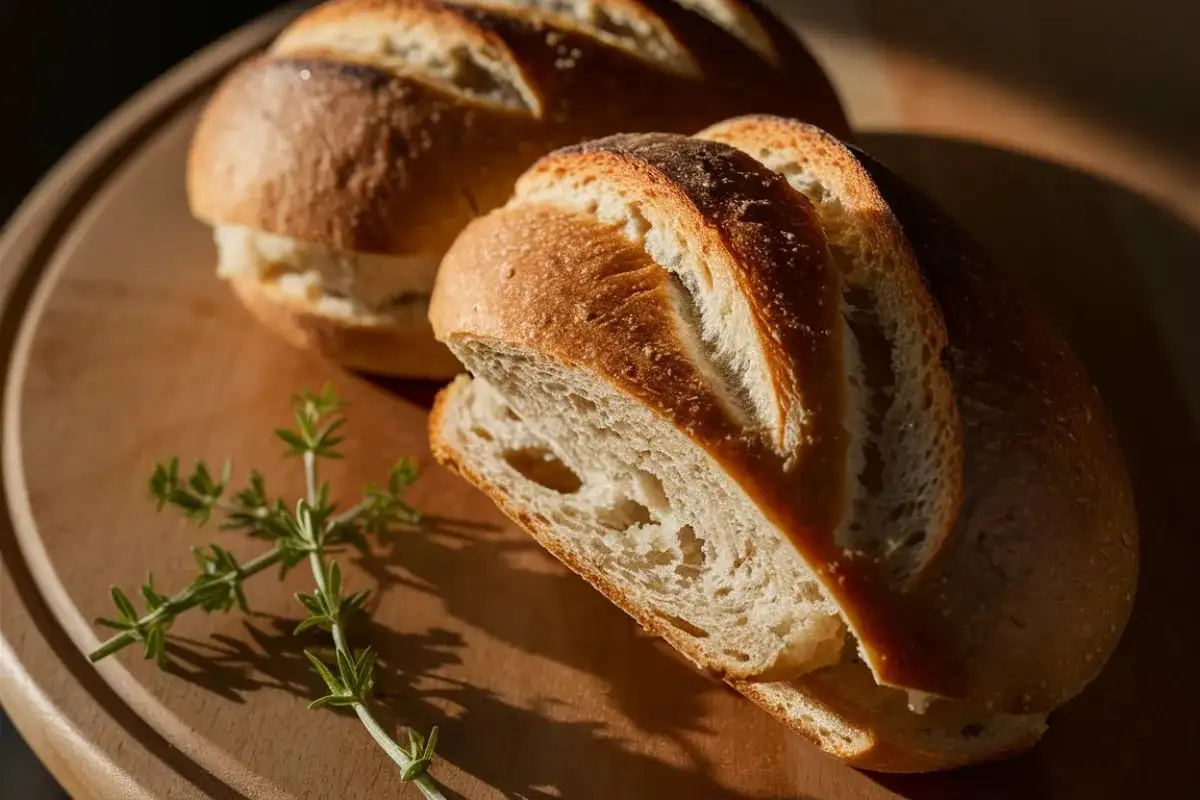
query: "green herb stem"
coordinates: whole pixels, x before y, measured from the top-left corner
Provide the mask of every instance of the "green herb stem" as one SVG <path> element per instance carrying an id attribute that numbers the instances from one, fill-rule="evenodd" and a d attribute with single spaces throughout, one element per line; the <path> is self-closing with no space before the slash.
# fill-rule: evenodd
<path id="1" fill-rule="evenodd" d="M 332 517 L 329 523 L 331 529 L 335 528 L 340 525 L 350 523 L 354 521 L 363 514 L 367 507 L 367 503 L 362 501 L 343 512 Z"/>
<path id="2" fill-rule="evenodd" d="M 402 747 L 384 730 L 362 698 L 352 705 L 356 714 L 368 732 L 384 752 L 404 771 L 408 770 L 416 759 Z M 314 580 L 321 595 L 331 596 L 322 548 L 317 546 L 309 553 L 309 561 Z M 303 455 L 308 501 L 314 507 L 318 502 L 316 458 L 313 450 L 306 450 Z M 343 625 L 338 615 L 334 615 L 329 628 L 335 649 L 353 658 L 353 653 L 346 639 Z M 412 780 L 427 800 L 446 800 L 428 773 L 424 773 Z M 351 522 L 364 507 L 360 504 L 331 521 L 323 523 L 331 527 L 339 522 Z"/>
<path id="3" fill-rule="evenodd" d="M 172 596 L 162 606 L 138 619 L 138 629 L 147 629 L 164 620 L 172 619 L 180 613 L 199 605 L 203 600 L 203 594 L 200 588 L 190 587 Z M 276 547 L 243 564 L 238 570 L 232 570 L 219 577 L 215 582 L 238 583 L 279 563 L 286 554 Z M 143 639 L 136 629 L 118 634 L 103 642 L 101 646 L 89 654 L 89 659 L 93 664 Z"/>
<path id="4" fill-rule="evenodd" d="M 407 768 L 412 762 L 410 755 L 387 734 L 366 706 L 362 704 L 356 704 L 354 708 L 357 715 L 365 728 L 378 745 L 402 770 Z M 432 778 L 428 774 L 424 774 L 412 781 L 428 800 L 445 800 L 444 796 L 437 787 Z"/>
<path id="5" fill-rule="evenodd" d="M 316 507 L 318 503 L 317 482 L 317 476 L 315 460 L 315 453 L 310 449 L 303 452 L 303 461 L 305 474 L 307 498 L 310 506 Z"/>
<path id="6" fill-rule="evenodd" d="M 272 549 L 241 565 L 230 551 L 215 543 L 192 549 L 199 573 L 190 586 L 169 597 L 156 591 L 152 573 L 140 590 L 146 606 L 143 614 L 119 586 L 109 588 L 117 616 L 97 619 L 97 624 L 119 631 L 88 656 L 95 663 L 139 641 L 145 644 L 145 657 L 166 666 L 166 631 L 177 615 L 195 607 L 207 612 L 250 611 L 243 589 L 244 580 L 277 564 L 282 578 L 291 569 L 308 561 L 317 591 L 295 595 L 310 614 L 296 626 L 296 634 L 317 626 L 330 632 L 337 662 L 331 666 L 311 651 L 303 651 L 329 692 L 311 702 L 310 707 L 351 707 L 376 743 L 401 768 L 403 780 L 415 783 L 426 799 L 445 800 L 427 769 L 435 759 L 438 730 L 435 725 L 426 737 L 409 728 L 410 748 L 403 747 L 385 732 L 368 707 L 374 683 L 374 657 L 370 647 L 354 653 L 345 636 L 346 619 L 363 609 L 369 591 L 343 596 L 341 570 L 333 554 L 348 546 L 367 551 L 367 535 L 385 536 L 396 523 L 414 524 L 422 515 L 403 500 L 404 493 L 418 478 L 417 464 L 409 457 L 397 460 L 384 486 L 366 485 L 362 501 L 335 515 L 328 484 L 318 485 L 317 459 L 340 459 L 341 428 L 347 423 L 337 396 L 328 385 L 319 395 L 305 390 L 293 400 L 296 429 L 276 428 L 275 435 L 287 445 L 285 456 L 303 458 L 306 495 L 291 512 L 281 499 L 268 494 L 262 474 L 251 469 L 246 487 L 230 492 L 231 465 L 228 461 L 218 473 L 200 460 L 187 472 L 181 471 L 178 457 L 157 464 L 149 481 L 150 497 L 160 511 L 168 505 L 182 512 L 185 518 L 201 527 L 217 514 L 222 530 L 240 530 L 250 537 L 274 541 Z"/>

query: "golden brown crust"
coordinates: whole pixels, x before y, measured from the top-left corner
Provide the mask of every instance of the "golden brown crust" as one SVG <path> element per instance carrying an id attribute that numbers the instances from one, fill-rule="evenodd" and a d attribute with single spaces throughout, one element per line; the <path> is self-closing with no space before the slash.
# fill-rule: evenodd
<path id="1" fill-rule="evenodd" d="M 547 158 L 533 172 L 595 168 L 654 204 L 706 252 L 711 270 L 724 264 L 748 299 L 781 415 L 804 409 L 803 437 L 795 452 L 777 450 L 777 440 L 731 416 L 710 377 L 697 366 L 692 350 L 681 341 L 679 316 L 666 292 L 671 276 L 617 230 L 585 216 L 538 204 L 508 207 L 471 223 L 444 258 L 429 316 L 441 341 L 488 339 L 531 349 L 566 364 L 589 370 L 645 403 L 722 462 L 751 493 L 790 498 L 777 521 L 818 564 L 827 560 L 844 504 L 846 442 L 842 419 L 844 376 L 838 298 L 840 288 L 808 202 L 775 175 L 735 149 L 678 135 L 615 137 Z"/>
<path id="2" fill-rule="evenodd" d="M 946 220 L 880 166 L 859 155 L 906 234 L 946 322 L 950 372 L 963 417 L 965 503 L 939 557 L 916 584 L 899 589 L 884 569 L 837 547 L 816 495 L 782 467 L 781 454 L 731 419 L 679 340 L 662 289 L 666 272 L 630 255 L 617 232 L 585 217 L 533 206 L 513 206 L 472 224 L 444 260 L 430 317 L 439 339 L 490 339 L 588 370 L 650 406 L 711 453 L 793 543 L 855 624 L 880 682 L 1014 713 L 1047 712 L 1079 692 L 1108 658 L 1129 615 L 1137 568 L 1136 521 L 1123 461 L 1103 406 L 1069 347 L 1045 321 L 1004 287 L 1002 280 Z M 702 224 L 720 232 L 722 245 L 772 285 L 761 297 L 783 297 L 757 322 L 768 330 L 801 306 L 789 307 L 790 293 L 829 268 L 821 257 L 789 261 L 778 247 L 766 253 L 736 247 L 736 198 L 777 191 L 775 174 L 715 150 L 681 145 L 681 138 L 655 137 L 594 146 L 546 159 L 538 170 L 606 170 L 617 181 L 640 181 L 645 194 L 666 205 L 689 236 Z M 832 337 L 819 335 L 789 341 L 771 359 L 810 357 L 803 347 L 832 348 Z M 779 194 L 770 203 L 794 224 L 808 212 Z M 800 318 L 819 333 L 831 326 L 817 305 L 805 307 Z M 763 259 L 792 264 L 793 286 L 761 264 Z M 821 461 L 840 482 L 844 464 L 832 456 Z M 816 445 L 838 438 L 818 419 Z M 649 150 L 678 146 L 679 165 Z M 772 216 L 769 225 L 801 235 L 801 229 Z M 827 358 L 831 381 L 843 380 L 836 359 Z M 703 185 L 719 187 L 718 196 L 705 196 Z M 705 163 L 701 179 L 687 171 Z M 808 385 L 815 372 L 797 369 Z"/>
<path id="3" fill-rule="evenodd" d="M 683 65 L 657 62 L 636 46 L 620 47 L 611 34 L 524 6 L 451 4 L 434 0 L 334 0 L 303 15 L 280 37 L 272 51 L 235 69 L 217 89 L 200 119 L 188 158 L 187 183 L 192 213 L 209 224 L 239 226 L 346 251 L 439 257 L 469 220 L 505 202 L 518 175 L 539 157 L 557 147 L 624 130 L 690 131 L 736 112 L 759 111 L 803 116 L 839 131 L 847 128 L 837 98 L 814 59 L 780 22 L 749 2 L 734 15 L 754 20 L 755 37 L 765 36 L 769 59 L 694 10 L 668 0 L 596 0 L 641 16 L 682 54 Z M 321 332 L 291 339 L 326 343 L 321 352 L 347 364 L 406 365 L 399 374 L 441 374 L 440 361 L 424 367 L 405 354 L 390 358 L 381 351 L 387 336 L 368 336 L 332 317 L 320 321 L 310 308 L 304 323 L 275 326 Z M 396 48 L 366 53 L 325 34 L 355 28 L 379 39 L 388 31 L 419 31 L 415 40 L 443 66 L 476 51 L 484 58 L 449 79 L 414 55 L 407 64 Z M 493 81 L 512 81 L 517 102 L 508 106 L 484 96 Z M 256 314 L 287 319 L 295 310 L 270 314 L 259 301 Z M 360 342 L 373 351 L 359 354 L 350 343 Z M 398 341 L 412 341 L 410 332 L 398 332 Z M 497 67 L 499 79 L 479 65 Z"/>
<path id="4" fill-rule="evenodd" d="M 730 682 L 735 689 L 810 742 L 850 765 L 863 770 L 894 773 L 932 772 L 1007 758 L 1031 748 L 1045 731 L 1045 725 L 1031 719 L 1027 726 L 1006 737 L 993 748 L 971 747 L 967 741 L 949 745 L 904 729 L 895 723 L 908 715 L 905 710 L 881 706 L 876 700 L 881 696 L 878 687 L 867 686 L 853 666 L 840 665 L 821 670 L 793 683 L 790 689 L 803 695 L 806 702 L 856 732 L 847 743 L 832 734 L 814 714 L 791 714 L 762 683 Z M 961 728 L 938 729 L 951 742 L 955 734 L 962 734 Z M 933 730 L 936 723 L 931 718 L 926 724 Z"/>
<path id="5" fill-rule="evenodd" d="M 963 666 L 958 688 L 1013 711 L 1051 709 L 1075 695 L 1096 675 L 1113 651 L 1131 612 L 1138 572 L 1138 528 L 1130 482 L 1115 432 L 1101 398 L 1071 347 L 1034 305 L 1013 291 L 970 239 L 926 199 L 868 155 L 856 153 L 896 215 L 911 243 L 946 323 L 950 341 L 949 365 L 963 413 L 966 499 L 945 553 L 912 600 L 915 613 L 948 614 L 956 623 L 931 630 L 930 646 Z"/>
<path id="6" fill-rule="evenodd" d="M 236 225 L 348 251 L 397 254 L 440 253 L 478 209 L 500 204 L 512 189 L 503 181 L 541 153 L 532 135 L 533 121 L 522 115 L 466 105 L 451 93 L 371 66 L 307 57 L 282 59 L 261 58 L 239 67 L 223 82 L 211 100 L 194 136 L 188 164 L 188 192 L 194 215 L 211 224 Z M 483 165 L 469 154 L 487 153 L 489 164 Z"/>
<path id="7" fill-rule="evenodd" d="M 265 326 L 294 346 L 313 351 L 337 363 L 369 373 L 433 379 L 446 378 L 461 372 L 462 367 L 446 347 L 433 338 L 424 311 L 427 302 L 415 301 L 412 313 L 390 320 L 386 324 L 350 320 L 317 313 L 311 304 L 258 282 L 233 277 L 229 282 L 242 304 Z"/>
<path id="8" fill-rule="evenodd" d="M 937 360 L 949 344 L 945 325 L 902 228 L 867 172 L 843 143 L 829 133 L 810 124 L 764 115 L 750 115 L 721 122 L 698 133 L 697 137 L 726 143 L 752 155 L 766 151 L 789 155 L 792 163 L 783 166 L 799 168 L 819 177 L 824 189 L 839 198 L 841 210 L 855 218 L 849 223 L 861 238 L 859 246 L 867 259 L 886 265 L 888 291 L 896 296 L 896 305 L 909 315 L 904 325 L 919 336 L 925 348 Z M 946 436 L 940 443 L 941 492 L 945 500 L 937 527 L 922 543 L 922 560 L 907 579 L 917 581 L 930 566 L 953 529 L 962 498 L 961 474 L 963 459 L 958 405 L 949 373 L 943 368 L 929 368 L 924 387 L 931 397 L 929 408 L 937 414 Z"/>
<path id="9" fill-rule="evenodd" d="M 792 488 L 799 487 L 808 501 L 803 515 L 804 525 L 832 534 L 843 505 L 846 442 L 842 421 L 845 399 L 842 330 L 838 311 L 840 283 L 809 202 L 782 180 L 733 147 L 678 135 L 636 134 L 614 136 L 560 150 L 542 160 L 519 181 L 518 199 L 544 180 L 564 172 L 580 178 L 608 181 L 641 209 L 660 208 L 678 232 L 704 255 L 704 277 L 721 268 L 729 275 L 735 292 L 746 301 L 756 339 L 752 346 L 760 348 L 775 405 L 769 421 L 774 428 L 774 445 L 784 459 Z M 804 420 L 794 441 L 785 436 L 788 420 L 803 415 Z M 603 235 L 597 227 L 590 227 L 578 235 L 585 239 Z M 723 433 L 711 437 L 701 432 L 694 435 L 699 442 L 728 437 Z M 677 316 L 670 308 L 658 313 Z M 685 413 L 677 419 L 687 425 Z"/>
<path id="10" fill-rule="evenodd" d="M 774 39 L 783 67 L 774 67 L 705 17 L 667 0 L 641 3 L 662 20 L 698 65 L 704 77 L 679 75 L 525 8 L 453 6 L 428 0 L 346 0 L 321 7 L 293 23 L 296 29 L 346 17 L 456 20 L 461 37 L 498 40 L 538 100 L 537 111 L 499 108 L 422 79 L 419 68 L 405 75 L 357 56 L 312 51 L 260 57 L 234 71 L 215 94 L 200 120 L 189 161 L 189 193 L 194 214 L 212 224 L 238 225 L 342 249 L 396 254 L 441 253 L 470 218 L 504 202 L 516 177 L 538 157 L 556 147 L 623 130 L 690 131 L 739 111 L 785 112 L 843 131 L 846 125 L 830 86 L 801 45 L 767 14 L 749 6 Z"/>
<path id="11" fill-rule="evenodd" d="M 901 654 L 917 687 L 930 692 L 957 686 L 958 665 L 934 652 L 913 656 L 909 642 L 931 640 L 924 628 L 947 623 L 915 614 L 885 567 L 842 549 L 835 539 L 844 505 L 846 454 L 842 393 L 845 381 L 838 280 L 809 203 L 780 177 L 733 147 L 674 135 L 614 137 L 547 156 L 520 181 L 519 198 L 543 176 L 570 173 L 585 181 L 606 178 L 642 201 L 655 203 L 683 236 L 698 241 L 713 269 L 722 264 L 742 278 L 741 291 L 749 296 L 781 406 L 800 405 L 808 413 L 798 469 L 786 468 L 792 453 L 779 451 L 759 432 L 728 414 L 709 377 L 697 367 L 693 353 L 679 342 L 675 312 L 664 294 L 668 275 L 614 227 L 544 205 L 515 205 L 472 222 L 444 257 L 429 313 L 436 337 L 447 342 L 483 339 L 529 350 L 592 373 L 645 403 L 710 454 L 789 538 L 871 647 L 889 665 Z"/>

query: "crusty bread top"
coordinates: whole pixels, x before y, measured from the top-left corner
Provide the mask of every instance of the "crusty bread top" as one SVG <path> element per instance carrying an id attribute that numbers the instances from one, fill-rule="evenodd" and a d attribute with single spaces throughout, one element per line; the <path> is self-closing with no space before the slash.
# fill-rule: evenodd
<path id="1" fill-rule="evenodd" d="M 187 189 L 194 214 L 211 224 L 238 225 L 345 250 L 405 254 L 442 252 L 469 219 L 504 202 L 516 177 L 540 156 L 560 146 L 624 130 L 690 131 L 737 112 L 788 113 L 843 131 L 845 124 L 837 100 L 818 66 L 781 23 L 751 3 L 734 0 L 496 0 L 451 3 L 434 0 L 334 0 L 302 16 L 282 34 L 272 51 L 235 69 L 215 92 L 198 125 L 189 159 Z"/>
<path id="2" fill-rule="evenodd" d="M 915 255 L 924 285 L 936 301 L 949 346 L 944 355 L 961 412 L 964 500 L 946 543 L 929 569 L 901 601 L 913 617 L 948 620 L 903 643 L 886 661 L 868 659 L 881 681 L 921 688 L 917 672 L 933 651 L 958 665 L 957 676 L 947 676 L 950 696 L 970 696 L 1016 711 L 1051 709 L 1082 689 L 1109 656 L 1129 615 L 1137 570 L 1137 527 L 1127 473 L 1103 404 L 1070 347 L 1028 300 L 1016 296 L 975 245 L 933 204 L 869 156 L 835 142 L 813 126 L 772 117 L 747 117 L 726 121 L 701 134 L 754 153 L 789 153 L 792 164 L 826 160 L 834 150 L 851 211 L 888 238 L 899 236 Z M 890 626 L 890 621 L 872 614 L 851 624 L 861 634 L 863 626 Z"/>
<path id="3" fill-rule="evenodd" d="M 703 248 L 709 272 L 703 289 L 679 288 L 660 267 L 627 275 L 624 263 L 645 264 L 645 254 L 587 217 L 557 212 L 535 201 L 475 220 L 449 253 L 431 304 L 430 319 L 440 340 L 460 333 L 527 346 L 568 363 L 594 369 L 736 465 L 748 482 L 787 469 L 787 485 L 812 501 L 796 506 L 794 527 L 814 530 L 814 538 L 830 532 L 840 519 L 845 455 L 840 327 L 837 323 L 837 282 L 807 202 L 778 178 L 732 148 L 679 135 L 616 136 L 550 156 L 528 175 L 521 189 L 536 195 L 538 178 L 551 178 L 571 160 L 585 182 L 593 168 L 648 201 L 641 211 L 669 219 Z M 756 351 L 752 363 L 764 371 L 771 392 L 760 403 L 752 402 L 737 368 L 723 364 L 696 324 L 694 306 L 722 303 L 722 294 L 741 296 L 754 326 L 748 347 Z M 576 254 L 609 247 L 612 274 L 579 275 L 578 265 L 602 263 Z M 775 463 L 776 470 L 755 469 L 756 462 Z"/>
<path id="4" fill-rule="evenodd" d="M 843 311 L 855 357 L 847 369 L 852 392 L 845 425 L 852 435 L 851 452 L 855 458 L 855 510 L 840 537 L 845 546 L 863 557 L 886 562 L 900 580 L 914 580 L 927 569 L 952 529 L 961 499 L 961 442 L 959 414 L 951 379 L 940 359 L 947 346 L 947 332 L 902 229 L 868 174 L 842 142 L 818 128 L 769 117 L 744 117 L 716 124 L 696 135 L 738 148 L 781 176 L 813 203 L 832 254 L 844 276 Z"/>
<path id="5" fill-rule="evenodd" d="M 839 283 L 811 205 L 775 173 L 727 144 L 662 135 L 614 137 L 547 157 L 521 180 L 511 205 L 470 225 L 444 260 L 430 312 L 436 335 L 444 341 L 482 339 L 526 350 L 590 371 L 653 408 L 704 448 L 794 543 L 845 613 L 879 682 L 1012 712 L 1049 711 L 1080 690 L 1109 656 L 1128 615 L 1136 573 L 1136 524 L 1123 463 L 1103 407 L 1073 354 L 1046 322 L 1015 299 L 948 222 L 878 164 L 844 150 L 847 166 L 873 178 L 893 225 L 903 232 L 944 317 L 948 365 L 963 419 L 965 501 L 937 556 L 914 579 L 900 582 L 881 560 L 857 557 L 834 542 L 846 462 Z M 651 275 L 621 265 L 645 263 L 644 257 L 628 258 L 597 222 L 640 235 L 671 268 Z M 704 339 L 704 305 L 720 308 L 730 336 L 756 357 L 736 359 Z M 795 123 L 759 119 L 745 129 L 801 148 L 823 142 Z M 664 305 L 668 275 L 704 274 L 694 261 L 708 265 L 709 279 L 685 279 L 674 295 L 685 302 Z M 691 245 L 673 249 L 651 235 L 673 225 Z M 612 274 L 579 275 L 574 265 L 608 259 Z M 638 200 L 633 214 L 605 194 L 605 185 Z M 762 398 L 737 386 L 753 379 L 771 388 Z M 613 251 L 606 257 L 573 258 L 599 246 Z M 791 420 L 801 434 L 787 436 Z"/>
<path id="6" fill-rule="evenodd" d="M 1139 537 L 1134 501 L 1124 458 L 1106 408 L 1076 354 L 1035 305 L 1012 289 L 976 245 L 934 204 L 877 161 L 858 151 L 857 156 L 895 213 L 913 247 L 947 326 L 950 344 L 948 362 L 963 415 L 965 501 L 949 544 L 911 601 L 918 614 L 950 614 L 957 626 L 931 630 L 930 644 L 963 664 L 958 683 L 1016 711 L 1050 709 L 1079 692 L 1099 671 L 1114 650 L 1131 612 L 1137 580 Z"/>
<path id="7" fill-rule="evenodd" d="M 676 262 L 682 303 L 693 306 L 698 329 L 690 348 L 692 360 L 709 361 L 707 381 L 719 389 L 727 415 L 745 428 L 770 430 L 775 450 L 788 461 L 814 457 L 828 441 L 837 440 L 827 456 L 810 461 L 826 473 L 844 458 L 839 419 L 844 400 L 841 363 L 843 347 L 837 307 L 840 284 L 808 202 L 778 176 L 764 172 L 753 160 L 724 145 L 676 135 L 636 134 L 615 136 L 561 150 L 543 159 L 520 179 L 511 206 L 544 203 L 595 211 L 602 220 L 636 228 L 633 237 L 644 236 L 658 257 Z M 728 347 L 714 328 L 735 329 Z"/>

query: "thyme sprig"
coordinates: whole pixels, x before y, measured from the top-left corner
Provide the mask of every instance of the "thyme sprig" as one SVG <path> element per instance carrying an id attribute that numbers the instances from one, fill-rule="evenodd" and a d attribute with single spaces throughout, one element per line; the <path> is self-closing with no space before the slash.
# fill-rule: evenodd
<path id="1" fill-rule="evenodd" d="M 245 487 L 230 493 L 232 470 L 228 461 L 217 474 L 201 461 L 184 477 L 177 458 L 157 464 L 149 480 L 150 498 L 160 511 L 171 505 L 199 527 L 220 515 L 219 529 L 239 531 L 253 538 L 271 542 L 271 548 L 245 563 L 217 544 L 192 549 L 199 572 L 191 584 L 170 597 L 157 592 L 152 573 L 141 588 L 145 609 L 142 613 L 118 586 L 109 590 L 117 613 L 114 617 L 97 619 L 97 624 L 118 631 L 88 656 L 94 663 L 135 643 L 142 643 L 145 657 L 166 666 L 166 633 L 176 616 L 195 607 L 207 612 L 249 611 L 243 585 L 248 578 L 278 564 L 281 578 L 293 568 L 308 562 L 316 590 L 295 595 L 308 614 L 296 627 L 296 634 L 316 627 L 330 633 L 336 662 L 328 664 L 312 651 L 304 651 L 327 692 L 309 704 L 311 709 L 327 706 L 351 708 L 376 742 L 400 768 L 402 780 L 413 782 L 428 799 L 444 797 L 428 774 L 439 732 L 435 726 L 426 737 L 410 728 L 408 747 L 400 745 L 381 726 L 371 711 L 375 658 L 370 648 L 352 649 L 346 637 L 346 622 L 364 607 L 370 591 L 345 594 L 340 566 L 332 556 L 350 547 L 366 552 L 368 535 L 380 536 L 397 523 L 418 523 L 421 515 L 402 499 L 419 474 L 415 462 L 404 457 L 392 468 L 385 486 L 367 485 L 361 501 L 341 514 L 329 499 L 329 483 L 319 483 L 319 462 L 323 459 L 341 459 L 342 430 L 346 422 L 342 403 L 328 385 L 319 395 L 306 390 L 292 400 L 296 427 L 276 429 L 275 434 L 286 446 L 285 455 L 303 459 L 306 493 L 290 510 L 281 498 L 272 498 L 259 471 L 251 471 Z"/>

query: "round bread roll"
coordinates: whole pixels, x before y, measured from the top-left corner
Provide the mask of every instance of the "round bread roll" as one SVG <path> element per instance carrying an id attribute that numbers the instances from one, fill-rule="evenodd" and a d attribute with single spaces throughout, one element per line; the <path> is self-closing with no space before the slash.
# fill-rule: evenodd
<path id="1" fill-rule="evenodd" d="M 859 767 L 924 772 L 999 757 L 1029 747 L 1044 732 L 1046 714 L 1080 692 L 1109 658 L 1130 613 L 1137 572 L 1137 529 L 1128 477 L 1108 416 L 1077 358 L 1044 318 L 1016 295 L 944 216 L 881 165 L 815 127 L 774 117 L 748 117 L 721 123 L 694 137 L 666 134 L 616 136 L 551 153 L 523 176 L 507 206 L 471 223 L 445 257 L 430 307 L 434 332 L 471 371 L 441 393 L 430 422 L 436 458 L 481 488 L 541 543 L 639 622 L 830 753 Z"/>
<path id="2" fill-rule="evenodd" d="M 188 164 L 188 196 L 194 215 L 214 227 L 221 275 L 232 280 L 238 295 L 255 315 L 295 344 L 312 348 L 347 366 L 374 372 L 420 377 L 450 376 L 460 369 L 448 351 L 432 339 L 427 320 L 428 300 L 441 256 L 468 221 L 504 203 L 516 178 L 539 157 L 562 146 L 622 131 L 655 130 L 689 132 L 737 113 L 788 113 L 843 132 L 846 124 L 835 95 L 816 62 L 781 22 L 747 0 L 336 0 L 304 14 L 284 31 L 267 53 L 234 69 L 212 96 L 195 131 Z"/>

